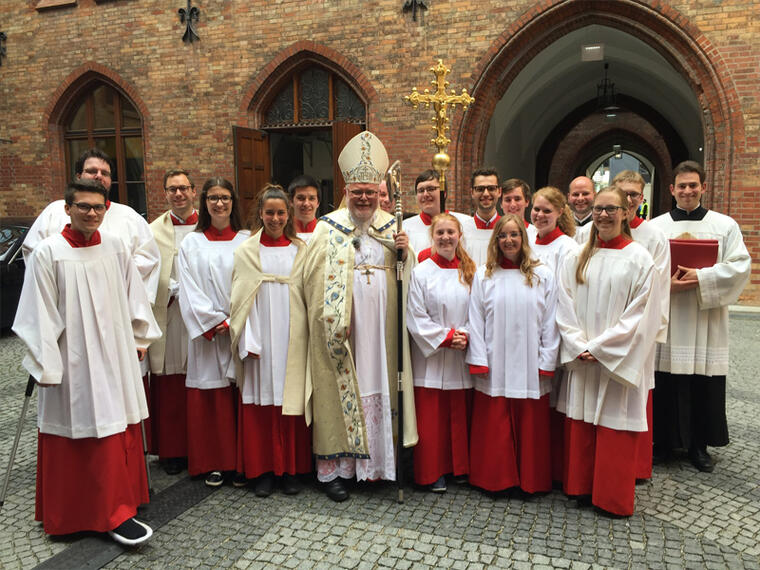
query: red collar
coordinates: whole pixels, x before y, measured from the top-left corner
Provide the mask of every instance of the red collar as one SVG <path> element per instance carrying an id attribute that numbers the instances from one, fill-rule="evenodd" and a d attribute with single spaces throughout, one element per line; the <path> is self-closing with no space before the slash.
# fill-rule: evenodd
<path id="1" fill-rule="evenodd" d="M 561 230 L 558 226 L 543 238 L 537 236 L 535 243 L 538 245 L 547 245 L 551 243 L 560 236 L 565 234 Z"/>
<path id="2" fill-rule="evenodd" d="M 475 223 L 477 229 L 493 229 L 493 228 L 500 217 L 497 211 L 492 218 L 488 221 L 483 220 L 477 213 L 474 215 L 474 219 Z"/>
<path id="3" fill-rule="evenodd" d="M 275 239 L 271 237 L 264 231 L 261 232 L 260 241 L 261 245 L 269 247 L 283 247 L 288 246 L 292 241 L 283 234 L 279 238 Z"/>
<path id="4" fill-rule="evenodd" d="M 212 226 L 211 226 L 203 232 L 206 237 L 209 241 L 229 241 L 233 239 L 238 234 L 229 225 L 221 231 Z"/>
<path id="5" fill-rule="evenodd" d="M 524 220 L 524 224 L 526 229 L 530 226 L 530 223 L 526 220 Z"/>
<path id="6" fill-rule="evenodd" d="M 170 217 L 172 224 L 176 226 L 179 225 L 192 225 L 197 224 L 198 220 L 198 214 L 194 209 L 190 216 L 184 221 L 170 211 Z"/>
<path id="7" fill-rule="evenodd" d="M 429 247 L 420 251 L 418 255 L 418 263 L 420 263 L 431 256 L 432 251 L 433 250 Z"/>
<path id="8" fill-rule="evenodd" d="M 630 221 L 629 224 L 631 228 L 636 228 L 640 226 L 643 222 L 644 221 L 643 219 L 638 217 L 639 216 L 634 216 L 633 220 Z"/>
<path id="9" fill-rule="evenodd" d="M 106 204 L 106 208 L 107 210 L 110 209 L 111 203 L 111 201 L 107 199 L 105 203 Z"/>
<path id="10" fill-rule="evenodd" d="M 519 264 L 514 263 L 506 257 L 502 257 L 500 262 L 500 266 L 504 269 L 518 269 L 520 268 Z"/>
<path id="11" fill-rule="evenodd" d="M 424 225 L 428 226 L 430 225 L 432 221 L 432 217 L 427 214 L 426 213 L 421 211 L 419 215 Z"/>
<path id="12" fill-rule="evenodd" d="M 61 233 L 66 240 L 73 248 L 94 246 L 101 244 L 101 237 L 99 231 L 96 229 L 88 241 L 80 231 L 72 229 L 70 223 L 64 227 Z"/>
<path id="13" fill-rule="evenodd" d="M 459 268 L 459 260 L 456 256 L 450 261 L 436 252 L 431 255 L 431 259 L 440 267 L 446 269 Z"/>
<path id="14" fill-rule="evenodd" d="M 294 218 L 294 223 L 296 232 L 301 233 L 313 233 L 314 230 L 318 221 L 317 218 L 313 218 L 308 224 L 304 225 L 298 220 Z"/>
<path id="15" fill-rule="evenodd" d="M 604 241 L 597 237 L 597 247 L 601 248 L 612 249 L 622 249 L 633 241 L 627 237 L 622 233 L 608 241 Z"/>

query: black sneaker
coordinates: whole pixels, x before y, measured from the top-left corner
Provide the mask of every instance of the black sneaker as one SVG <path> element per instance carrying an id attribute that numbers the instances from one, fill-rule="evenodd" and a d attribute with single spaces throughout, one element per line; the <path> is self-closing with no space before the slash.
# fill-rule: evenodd
<path id="1" fill-rule="evenodd" d="M 120 525 L 108 533 L 116 542 L 128 546 L 132 546 L 140 544 L 148 540 L 153 534 L 151 527 L 133 518 L 129 518 Z"/>
<path id="2" fill-rule="evenodd" d="M 447 486 L 445 476 L 441 476 L 437 481 L 430 485 L 430 491 L 437 493 L 443 493 L 447 491 Z"/>
<path id="3" fill-rule="evenodd" d="M 240 488 L 245 487 L 248 483 L 247 479 L 243 473 L 235 473 L 232 483 L 233 487 Z"/>
<path id="4" fill-rule="evenodd" d="M 165 471 L 167 475 L 175 475 L 180 473 L 184 468 L 184 463 L 183 458 L 175 457 L 177 458 L 169 458 L 165 460 L 163 466 Z"/>
<path id="5" fill-rule="evenodd" d="M 207 476 L 205 480 L 205 485 L 212 487 L 217 487 L 222 485 L 224 481 L 224 478 L 221 472 L 217 471 L 211 471 Z"/>

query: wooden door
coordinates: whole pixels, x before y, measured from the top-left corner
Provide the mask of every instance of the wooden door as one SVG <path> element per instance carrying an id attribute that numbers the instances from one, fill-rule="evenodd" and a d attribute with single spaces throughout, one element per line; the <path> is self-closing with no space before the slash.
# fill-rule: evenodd
<path id="1" fill-rule="evenodd" d="M 332 130 L 333 159 L 334 163 L 333 192 L 333 203 L 336 205 L 340 204 L 344 194 L 345 181 L 344 180 L 338 164 L 338 156 L 350 139 L 364 130 L 364 125 L 337 121 L 333 123 Z"/>
<path id="2" fill-rule="evenodd" d="M 268 134 L 264 131 L 238 126 L 233 126 L 234 153 L 236 180 L 236 186 L 241 202 L 241 213 L 246 224 L 255 205 L 257 195 L 266 183 L 270 182 L 270 154 Z"/>

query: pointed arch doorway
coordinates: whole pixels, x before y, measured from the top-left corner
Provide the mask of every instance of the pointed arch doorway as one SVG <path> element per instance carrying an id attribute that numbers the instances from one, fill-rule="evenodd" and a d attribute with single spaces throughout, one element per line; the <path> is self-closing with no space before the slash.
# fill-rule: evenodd
<path id="1" fill-rule="evenodd" d="M 505 177 L 515 176 L 537 183 L 550 183 L 564 189 L 574 175 L 585 173 L 581 150 L 602 133 L 611 131 L 609 124 L 575 143 L 566 136 L 585 120 L 598 119 L 597 88 L 603 73 L 603 63 L 610 62 L 610 75 L 627 99 L 624 110 L 652 131 L 643 136 L 640 128 L 624 124 L 623 117 L 609 118 L 619 122 L 618 131 L 641 138 L 658 153 L 643 153 L 657 164 L 655 179 L 659 179 L 660 209 L 667 208 L 669 195 L 662 186 L 670 182 L 667 171 L 677 162 L 688 158 L 703 161 L 709 174 L 708 184 L 714 189 L 708 206 L 724 211 L 729 202 L 734 155 L 731 149 L 744 138 L 741 114 L 732 112 L 731 104 L 738 96 L 722 61 L 708 39 L 682 15 L 665 5 L 648 5 L 630 0 L 611 2 L 548 2 L 526 10 L 494 43 L 473 71 L 475 105 L 466 113 L 457 132 L 455 166 L 459 185 L 479 163 L 497 163 Z M 602 61 L 582 62 L 581 46 L 602 43 L 605 53 Z M 556 162 L 566 166 L 556 179 L 547 174 Z"/>
<path id="2" fill-rule="evenodd" d="M 252 98 L 248 111 L 249 123 L 254 123 L 255 127 L 234 126 L 236 179 L 244 211 L 250 214 L 259 190 L 268 182 L 275 182 L 286 188 L 295 177 L 301 174 L 310 174 L 320 183 L 320 215 L 336 209 L 341 200 L 344 182 L 337 165 L 337 156 L 348 140 L 366 128 L 367 101 L 352 78 L 336 64 L 311 52 L 302 52 L 291 57 L 278 67 L 262 84 Z"/>

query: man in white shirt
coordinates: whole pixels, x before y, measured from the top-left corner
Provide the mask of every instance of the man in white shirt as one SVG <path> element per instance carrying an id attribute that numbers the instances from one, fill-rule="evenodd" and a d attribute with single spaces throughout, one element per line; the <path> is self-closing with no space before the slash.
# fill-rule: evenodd
<path id="1" fill-rule="evenodd" d="M 514 214 L 523 219 L 530 242 L 534 241 L 537 233 L 535 227 L 528 222 L 525 218 L 525 212 L 530 205 L 531 197 L 531 190 L 530 185 L 525 181 L 514 177 L 503 182 L 501 186 L 501 205 L 503 214 Z"/>
<path id="2" fill-rule="evenodd" d="M 150 403 L 153 435 L 155 439 L 153 449 L 158 455 L 168 475 L 178 474 L 185 466 L 187 454 L 187 422 L 185 380 L 187 361 L 188 335 L 179 308 L 179 286 L 176 261 L 181 241 L 197 227 L 198 215 L 194 207 L 196 190 L 187 170 L 173 169 L 166 172 L 163 179 L 164 194 L 170 209 L 149 224 L 161 254 L 161 269 L 158 289 L 154 310 L 154 315 L 162 331 L 162 338 L 152 344 L 149 354 L 152 375 Z"/>
<path id="3" fill-rule="evenodd" d="M 409 243 L 420 261 L 430 256 L 429 248 L 432 244 L 430 230 L 432 219 L 445 210 L 447 192 L 440 186 L 439 175 L 435 170 L 430 169 L 422 172 L 415 180 L 415 197 L 420 213 L 405 220 L 403 224 L 404 231 L 409 237 Z M 470 217 L 456 212 L 449 212 L 457 218 L 463 226 L 471 222 Z"/>
<path id="4" fill-rule="evenodd" d="M 701 165 L 693 161 L 684 161 L 674 168 L 674 183 L 669 186 L 677 207 L 653 220 L 651 224 L 663 231 L 669 239 L 709 239 L 718 241 L 717 261 L 710 267 L 696 268 L 679 265 L 670 280 L 670 314 L 667 342 L 658 346 L 654 397 L 654 436 L 655 454 L 664 460 L 674 448 L 688 449 L 691 462 L 699 471 L 712 472 L 714 465 L 706 446 L 726 446 L 729 441 L 725 405 L 726 376 L 729 368 L 728 351 L 728 305 L 736 302 L 750 276 L 751 260 L 738 225 L 731 217 L 703 208 L 700 197 L 706 192 L 705 173 Z"/>
<path id="5" fill-rule="evenodd" d="M 293 205 L 294 221 L 294 227 L 297 233 L 298 237 L 308 243 L 311 236 L 317 223 L 317 215 L 320 203 L 319 198 L 319 185 L 316 179 L 307 174 L 303 174 L 293 179 L 288 188 L 288 194 Z"/>
<path id="6" fill-rule="evenodd" d="M 26 276 L 13 329 L 29 348 L 23 364 L 41 387 L 38 399 L 38 452 L 36 517 L 49 535 L 62 535 L 85 531 L 108 532 L 116 541 L 126 545 L 141 544 L 153 534 L 150 527 L 134 519 L 138 505 L 148 502 L 148 489 L 139 423 L 149 415 L 137 359 L 144 360 L 149 343 L 161 336 L 132 256 L 118 237 L 97 231 L 106 212 L 106 190 L 98 181 L 82 180 L 71 183 L 65 194 L 65 213 L 71 220 L 61 231 L 41 241 L 30 255 Z"/>
<path id="7" fill-rule="evenodd" d="M 465 246 L 466 250 L 477 266 L 485 265 L 487 259 L 487 250 L 493 228 L 500 217 L 497 211 L 496 206 L 502 194 L 498 179 L 498 173 L 495 168 L 487 167 L 474 170 L 471 179 L 471 197 L 476 210 L 475 214 L 464 228 Z"/>

